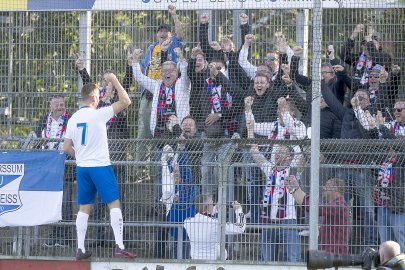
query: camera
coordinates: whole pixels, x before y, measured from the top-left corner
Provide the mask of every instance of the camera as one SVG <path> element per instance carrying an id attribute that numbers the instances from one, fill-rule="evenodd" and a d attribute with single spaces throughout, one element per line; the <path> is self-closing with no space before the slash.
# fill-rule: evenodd
<path id="1" fill-rule="evenodd" d="M 380 259 L 379 252 L 372 248 L 366 248 L 362 255 L 338 255 L 322 251 L 315 250 L 311 250 L 307 251 L 307 255 L 306 260 L 308 269 L 321 269 L 334 267 L 345 266 L 361 266 L 365 270 L 371 270 L 372 266 L 376 267 L 380 266 Z"/>

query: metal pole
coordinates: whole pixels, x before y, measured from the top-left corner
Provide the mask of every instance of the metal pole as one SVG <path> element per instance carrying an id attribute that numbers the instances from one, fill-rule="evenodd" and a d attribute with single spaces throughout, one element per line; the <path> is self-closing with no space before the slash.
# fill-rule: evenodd
<path id="1" fill-rule="evenodd" d="M 89 74 L 91 74 L 91 11 L 85 11 L 80 13 L 79 28 L 79 47 L 80 53 L 84 59 L 85 61 L 85 67 Z M 83 84 L 80 75 L 79 78 L 79 83 L 78 88 L 80 91 L 82 84 Z"/>
<path id="2" fill-rule="evenodd" d="M 313 0 L 313 44 L 312 75 L 312 108 L 311 131 L 311 164 L 310 205 L 310 226 L 309 249 L 315 250 L 318 249 L 318 226 L 319 204 L 319 167 L 320 139 L 320 88 L 321 84 L 320 71 L 321 62 L 322 40 L 322 5 L 321 0 Z"/>
<path id="3" fill-rule="evenodd" d="M 241 40 L 241 32 L 239 20 L 240 14 L 244 13 L 246 11 L 242 10 L 234 10 L 233 13 L 233 36 L 232 40 L 234 41 L 236 49 L 240 48 L 241 44 L 242 44 L 243 40 Z"/>
<path id="4" fill-rule="evenodd" d="M 12 101 L 13 83 L 12 79 L 13 73 L 13 24 L 14 17 L 12 12 L 9 13 L 10 18 L 9 29 L 8 34 L 9 32 L 8 39 L 8 61 L 8 76 L 7 80 L 8 92 L 9 93 L 8 98 L 8 113 L 7 130 L 7 134 L 10 138 L 11 137 L 12 129 Z"/>
<path id="5" fill-rule="evenodd" d="M 299 70 L 303 75 L 307 76 L 308 72 L 308 53 L 309 31 L 309 12 L 308 8 L 303 10 L 299 10 L 297 15 L 296 22 L 297 31 L 296 34 L 296 39 L 297 45 L 302 46 L 303 50 L 303 53 L 302 58 L 300 62 L 300 66 Z"/>

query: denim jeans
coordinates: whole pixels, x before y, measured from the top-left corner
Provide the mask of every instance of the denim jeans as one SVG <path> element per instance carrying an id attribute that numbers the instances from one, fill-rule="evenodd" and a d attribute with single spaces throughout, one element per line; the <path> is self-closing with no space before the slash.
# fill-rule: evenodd
<path id="1" fill-rule="evenodd" d="M 150 120 L 151 114 L 152 100 L 148 99 L 144 93 L 140 100 L 138 115 L 138 122 L 137 139 L 151 139 L 152 135 L 150 129 Z M 148 153 L 149 153 L 147 146 L 145 142 L 138 142 L 136 145 L 135 161 L 146 161 L 149 157 Z M 142 169 L 142 166 L 137 166 L 138 171 Z M 138 172 L 139 176 L 142 173 Z"/>
<path id="2" fill-rule="evenodd" d="M 291 262 L 301 262 L 301 247 L 299 235 L 297 229 L 270 228 L 272 229 L 263 229 L 262 236 L 262 240 L 261 247 L 262 245 L 261 255 L 263 261 L 278 261 L 278 256 L 280 249 L 282 253 L 282 261 Z M 276 224 L 285 225 L 291 227 L 297 224 L 297 221 L 293 219 L 283 220 Z"/>
<path id="3" fill-rule="evenodd" d="M 346 188 L 345 199 L 347 203 L 352 199 L 354 195 L 357 196 L 357 203 L 363 219 L 364 237 L 360 237 L 364 240 L 364 245 L 367 246 L 377 247 L 377 228 L 375 220 L 374 205 L 372 198 L 373 186 L 373 182 L 375 177 L 373 177 L 368 169 L 361 169 L 352 168 L 348 169 L 342 169 L 337 172 L 337 177 L 345 181 Z"/>
<path id="4" fill-rule="evenodd" d="M 250 210 L 251 215 L 250 220 L 251 223 L 258 223 L 260 215 L 260 208 L 262 196 L 262 181 L 260 168 L 253 166 L 244 167 L 246 175 L 247 193 L 247 203 Z M 243 161 L 245 164 L 254 163 L 252 156 L 249 149 L 248 149 L 243 152 Z"/>
<path id="5" fill-rule="evenodd" d="M 401 251 L 405 251 L 405 213 L 396 213 L 392 212 L 389 208 L 385 207 L 379 207 L 377 213 L 377 220 L 379 232 L 381 243 L 386 241 L 391 240 L 395 241 L 399 243 L 401 248 Z"/>
<path id="6" fill-rule="evenodd" d="M 73 214 L 73 186 L 76 179 L 75 166 L 67 164 L 66 163 L 65 168 L 63 186 L 62 210 L 62 222 L 69 222 L 74 221 Z M 69 226 L 61 226 L 55 225 L 53 228 L 50 238 L 61 240 L 67 240 L 72 239 L 73 235 L 73 229 Z"/>
<path id="7" fill-rule="evenodd" d="M 189 240 L 183 240 L 182 247 L 182 259 L 190 259 L 190 244 Z M 174 241 L 172 247 L 172 251 L 171 258 L 174 259 L 179 259 L 177 254 L 178 254 L 177 250 L 178 246 L 178 239 L 174 239 Z"/>
<path id="8" fill-rule="evenodd" d="M 211 143 L 206 143 L 203 148 L 203 152 L 201 160 L 201 182 L 202 194 L 207 195 L 214 195 L 215 199 L 218 192 L 217 187 L 218 183 L 218 179 L 220 172 L 217 171 L 218 168 L 216 164 L 209 164 L 216 162 L 223 162 L 220 160 L 218 161 L 217 157 L 221 154 L 230 149 L 237 147 L 232 143 L 225 143 L 220 145 Z M 229 169 L 227 174 L 233 173 L 233 169 Z"/>

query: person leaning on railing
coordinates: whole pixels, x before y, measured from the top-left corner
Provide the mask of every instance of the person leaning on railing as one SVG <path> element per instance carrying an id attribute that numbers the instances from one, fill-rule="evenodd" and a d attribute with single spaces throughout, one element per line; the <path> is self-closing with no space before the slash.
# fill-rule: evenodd
<path id="1" fill-rule="evenodd" d="M 63 142 L 47 142 L 47 139 L 63 139 L 65 135 L 67 123 L 70 117 L 70 115 L 65 106 L 65 97 L 60 95 L 55 95 L 50 100 L 50 111 L 46 116 L 42 117 L 40 122 L 36 129 L 36 137 L 45 139 L 38 147 L 50 150 L 63 150 Z M 64 180 L 62 218 L 63 221 L 71 221 L 73 218 L 73 208 L 72 204 L 73 184 L 75 180 L 74 171 L 74 167 L 70 165 L 66 164 L 65 167 Z M 46 247 L 65 247 L 69 246 L 69 239 L 71 239 L 73 235 L 72 229 L 67 226 L 54 226 L 52 232 L 49 236 L 49 240 L 43 244 Z"/>
<path id="2" fill-rule="evenodd" d="M 350 209 L 343 196 L 345 189 L 345 182 L 341 179 L 334 178 L 327 180 L 323 188 L 323 196 L 326 201 L 319 204 L 319 214 L 322 218 L 322 224 L 319 229 L 319 249 L 332 253 L 341 255 L 345 254 L 349 254 L 349 241 L 351 230 L 351 218 Z M 303 206 L 306 212 L 309 212 L 309 204 L 310 200 L 308 195 L 301 189 L 298 181 L 294 175 L 291 175 L 286 178 L 286 186 L 298 204 Z"/>
<path id="3" fill-rule="evenodd" d="M 219 226 L 219 222 L 216 216 L 216 210 L 214 204 L 213 197 L 210 195 L 199 195 L 194 202 L 197 209 L 197 213 L 194 217 L 188 218 L 184 221 L 184 227 L 190 240 L 191 249 L 190 252 L 192 259 L 205 260 L 215 260 L 219 259 L 220 251 L 220 245 L 218 241 L 220 232 L 218 230 Z M 227 222 L 225 225 L 225 234 L 230 235 L 240 234 L 244 233 L 246 224 L 245 217 L 241 206 L 239 202 L 236 201 L 232 202 L 232 207 L 235 213 L 236 219 L 236 223 L 231 223 Z M 225 249 L 225 258 L 227 258 L 227 252 Z"/>

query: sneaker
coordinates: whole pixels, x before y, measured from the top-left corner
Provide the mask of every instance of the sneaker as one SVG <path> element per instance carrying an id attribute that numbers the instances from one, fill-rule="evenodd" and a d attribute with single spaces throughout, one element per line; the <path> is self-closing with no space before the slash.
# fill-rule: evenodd
<path id="1" fill-rule="evenodd" d="M 116 244 L 115 249 L 114 256 L 124 258 L 136 258 L 136 255 L 134 253 L 130 252 L 125 249 L 118 248 L 120 247 Z"/>
<path id="2" fill-rule="evenodd" d="M 304 230 L 298 233 L 300 236 L 306 237 L 309 237 L 310 233 L 310 231 L 308 230 Z"/>
<path id="3" fill-rule="evenodd" d="M 60 241 L 56 241 L 54 245 L 56 247 L 66 248 L 69 247 L 68 241 L 64 240 L 58 240 Z"/>
<path id="4" fill-rule="evenodd" d="M 46 242 L 42 244 L 44 245 L 42 246 L 50 248 L 55 247 L 55 244 L 57 240 L 55 239 L 51 239 Z"/>
<path id="5" fill-rule="evenodd" d="M 91 258 L 92 252 L 87 250 L 84 254 L 81 249 L 78 249 L 76 255 L 76 260 L 84 260 L 89 258 L 90 256 Z"/>

